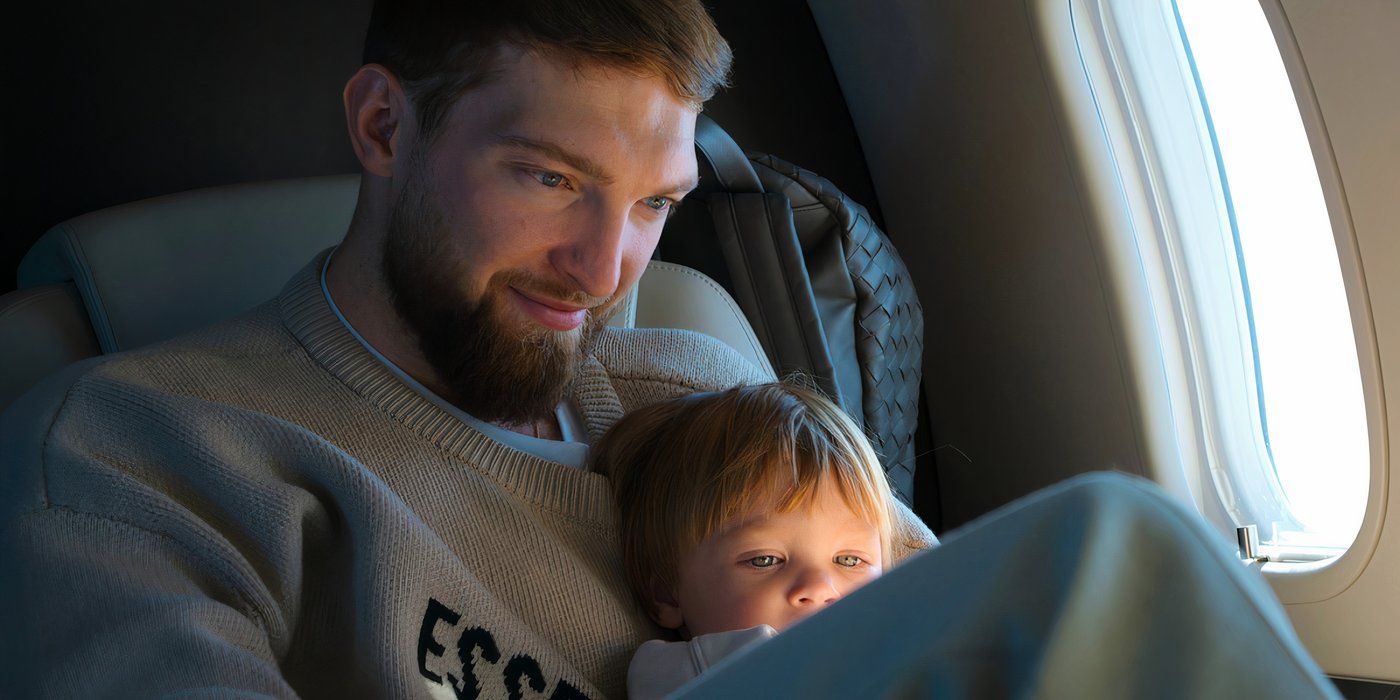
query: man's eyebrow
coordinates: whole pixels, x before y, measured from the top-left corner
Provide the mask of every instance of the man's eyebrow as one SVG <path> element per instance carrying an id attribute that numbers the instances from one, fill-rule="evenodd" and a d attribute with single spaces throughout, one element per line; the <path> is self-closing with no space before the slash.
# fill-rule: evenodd
<path id="1" fill-rule="evenodd" d="M 614 179 L 604 168 L 586 157 L 552 142 L 533 139 L 513 134 L 502 134 L 497 136 L 496 143 L 507 146 L 536 152 L 563 163 L 604 184 L 611 184 Z"/>
<path id="2" fill-rule="evenodd" d="M 698 187 L 699 183 L 698 178 L 693 178 L 676 184 L 662 190 L 665 193 L 676 193 L 685 196 Z"/>

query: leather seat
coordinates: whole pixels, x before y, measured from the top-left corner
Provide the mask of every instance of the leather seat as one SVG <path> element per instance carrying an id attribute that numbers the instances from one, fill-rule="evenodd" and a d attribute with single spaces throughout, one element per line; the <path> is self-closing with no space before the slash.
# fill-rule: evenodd
<path id="1" fill-rule="evenodd" d="M 276 295 L 285 281 L 319 251 L 340 241 L 348 227 L 357 196 L 359 176 L 343 175 L 254 183 L 199 190 L 140 201 L 83 215 L 52 227 L 30 250 L 19 267 L 18 291 L 0 296 L 0 411 L 44 376 L 86 357 L 140 347 L 227 318 Z M 697 271 L 655 260 L 611 321 L 612 325 L 683 328 L 705 333 L 724 341 L 758 366 L 772 371 L 769 361 L 741 311 L 721 286 Z"/>

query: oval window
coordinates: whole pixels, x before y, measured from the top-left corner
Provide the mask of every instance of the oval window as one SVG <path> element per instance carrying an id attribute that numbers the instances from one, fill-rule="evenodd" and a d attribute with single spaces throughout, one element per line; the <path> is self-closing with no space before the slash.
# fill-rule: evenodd
<path id="1" fill-rule="evenodd" d="M 1237 266 L 1237 296 L 1213 302 L 1236 306 L 1249 336 L 1243 343 L 1226 343 L 1237 357 L 1217 357 L 1214 362 L 1237 362 L 1252 378 L 1234 406 L 1216 406 L 1218 413 L 1246 411 L 1255 434 L 1260 471 L 1243 464 L 1226 464 L 1223 470 L 1233 489 L 1251 503 L 1263 541 L 1287 552 L 1332 556 L 1351 545 L 1366 507 L 1370 460 L 1366 416 L 1352 322 L 1331 226 L 1313 158 L 1292 89 L 1266 18 L 1255 0 L 1177 0 L 1172 3 L 1186 59 L 1198 92 L 1203 119 L 1201 139 L 1214 155 L 1224 202 L 1222 227 Z M 1201 346 L 1211 354 L 1212 338 L 1202 338 Z M 1238 357 L 1241 346 L 1253 357 Z"/>

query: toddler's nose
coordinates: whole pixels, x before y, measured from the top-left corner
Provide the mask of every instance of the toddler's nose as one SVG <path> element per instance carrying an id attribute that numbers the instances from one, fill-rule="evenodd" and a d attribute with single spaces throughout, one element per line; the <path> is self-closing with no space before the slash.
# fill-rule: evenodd
<path id="1" fill-rule="evenodd" d="M 791 589 L 789 595 L 789 603 L 796 607 L 821 607 L 836 601 L 841 595 L 832 576 L 824 573 L 812 572 L 800 576 Z"/>

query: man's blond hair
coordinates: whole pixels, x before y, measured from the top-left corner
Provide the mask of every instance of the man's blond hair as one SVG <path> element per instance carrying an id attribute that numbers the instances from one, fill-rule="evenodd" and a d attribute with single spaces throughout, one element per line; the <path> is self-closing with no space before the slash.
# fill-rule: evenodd
<path id="1" fill-rule="evenodd" d="M 877 457 L 860 428 L 837 406 L 818 391 L 791 380 L 683 397 L 638 409 L 619 422 L 594 448 L 594 468 L 612 478 L 618 509 L 624 566 L 630 585 L 649 613 L 655 615 L 652 598 L 658 591 L 675 591 L 680 560 L 693 548 L 759 502 L 772 501 L 780 513 L 808 505 L 828 482 L 834 485 L 852 511 L 879 529 L 883 560 L 889 565 L 894 498 Z"/>

